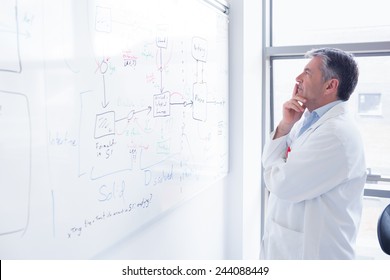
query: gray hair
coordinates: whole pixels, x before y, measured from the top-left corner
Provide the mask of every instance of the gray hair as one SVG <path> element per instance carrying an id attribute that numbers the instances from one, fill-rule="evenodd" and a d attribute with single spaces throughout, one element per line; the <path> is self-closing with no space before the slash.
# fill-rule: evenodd
<path id="1" fill-rule="evenodd" d="M 306 58 L 320 57 L 322 60 L 322 72 L 324 81 L 332 79 L 336 79 L 339 81 L 339 85 L 337 94 L 339 99 L 344 101 L 348 100 L 350 96 L 353 92 L 357 84 L 358 80 L 359 72 L 357 64 L 352 54 L 346 52 L 342 50 L 333 48 L 322 48 L 320 49 L 315 49 L 308 52 L 305 55 Z"/>

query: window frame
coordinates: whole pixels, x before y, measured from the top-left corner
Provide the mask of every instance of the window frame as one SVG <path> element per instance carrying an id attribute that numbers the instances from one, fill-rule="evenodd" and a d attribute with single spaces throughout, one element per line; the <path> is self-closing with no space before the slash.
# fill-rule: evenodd
<path id="1" fill-rule="evenodd" d="M 355 55 L 355 57 L 390 56 L 390 41 L 386 45 L 387 49 L 379 49 L 383 44 L 376 45 L 378 43 L 370 43 L 342 44 L 320 45 L 305 45 L 299 46 L 283 47 L 283 52 L 275 52 L 273 47 L 266 47 L 267 60 L 269 61 L 268 79 L 267 77 L 264 83 L 269 84 L 269 101 L 268 107 L 265 111 L 267 115 L 262 117 L 269 120 L 267 133 L 269 133 L 275 129 L 274 124 L 274 106 L 273 102 L 274 98 L 274 91 L 273 82 L 274 78 L 273 67 L 273 61 L 280 59 L 300 59 L 304 58 L 304 55 L 307 50 L 324 47 L 333 47 L 345 50 Z M 386 190 L 373 188 L 365 188 L 364 195 L 367 196 L 390 198 L 390 190 Z M 390 182 L 390 178 L 384 177 L 380 174 L 375 174 L 369 173 L 367 177 L 367 183 Z M 362 45 L 373 45 L 377 46 L 371 46 L 365 50 L 362 49 Z M 267 95 L 264 91 L 262 95 Z M 269 54 L 273 52 L 273 55 Z M 303 50 L 306 50 L 304 53 Z"/>
<path id="2" fill-rule="evenodd" d="M 386 56 L 390 56 L 390 41 L 372 42 L 348 43 L 327 44 L 272 46 L 272 0 L 265 0 L 263 3 L 263 23 L 262 29 L 263 35 L 262 52 L 263 56 L 262 65 L 263 72 L 262 101 L 262 116 L 263 122 L 262 126 L 263 136 L 262 142 L 264 147 L 267 135 L 274 130 L 274 81 L 273 65 L 274 61 L 280 59 L 297 59 L 304 58 L 304 54 L 311 49 L 326 47 L 330 47 L 342 49 L 355 55 L 355 57 Z M 385 190 L 373 187 L 364 189 L 364 196 L 390 198 L 390 190 Z M 372 174 L 369 172 L 367 179 L 367 184 L 376 184 L 380 182 L 390 182 L 390 178 L 383 177 L 379 174 Z M 262 187 L 262 210 L 265 209 L 267 195 L 264 180 L 262 175 L 261 189 Z M 264 225 L 264 216 L 260 224 Z M 262 227 L 262 235 L 263 233 L 263 225 Z"/>

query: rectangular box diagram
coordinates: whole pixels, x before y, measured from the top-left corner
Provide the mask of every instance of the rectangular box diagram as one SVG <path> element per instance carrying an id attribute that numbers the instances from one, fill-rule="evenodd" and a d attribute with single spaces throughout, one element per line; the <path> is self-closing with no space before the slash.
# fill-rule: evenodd
<path id="1" fill-rule="evenodd" d="M 2 132 L 0 139 L 0 147 L 1 152 L 0 163 L 0 235 L 20 232 L 24 231 L 28 223 L 29 209 L 30 176 L 31 154 L 31 138 L 30 119 L 27 98 L 21 94 L 0 91 L 0 129 Z"/>
<path id="2" fill-rule="evenodd" d="M 21 73 L 21 64 L 19 50 L 19 41 L 18 20 L 18 16 L 16 2 L 15 0 L 5 0 L 1 2 L 0 17 L 0 71 L 14 72 Z"/>

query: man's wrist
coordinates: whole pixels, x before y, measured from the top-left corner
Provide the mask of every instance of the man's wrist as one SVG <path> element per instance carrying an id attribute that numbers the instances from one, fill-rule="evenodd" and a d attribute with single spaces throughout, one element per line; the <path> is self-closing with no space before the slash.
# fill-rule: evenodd
<path id="1" fill-rule="evenodd" d="M 282 122 L 280 122 L 276 129 L 273 139 L 276 139 L 284 136 L 290 133 L 292 127 L 293 126 L 285 124 Z"/>

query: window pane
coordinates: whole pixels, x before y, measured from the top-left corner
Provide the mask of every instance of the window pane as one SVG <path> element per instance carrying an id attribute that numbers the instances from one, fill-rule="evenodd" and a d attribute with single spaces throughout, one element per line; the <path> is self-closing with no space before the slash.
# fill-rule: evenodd
<path id="1" fill-rule="evenodd" d="M 390 56 L 382 56 L 380 57 L 361 57 L 357 58 L 360 71 L 359 82 L 353 94 L 348 102 L 351 110 L 360 129 L 365 143 L 366 156 L 367 166 L 373 174 L 379 174 L 385 177 L 390 177 L 390 78 Z M 304 59 L 291 59 L 287 60 L 275 60 L 273 64 L 274 86 L 274 127 L 276 127 L 282 116 L 282 104 L 290 98 L 295 82 L 295 77 L 301 73 L 308 60 Z"/>
<path id="2" fill-rule="evenodd" d="M 274 0 L 272 10 L 273 46 L 294 45 L 342 43 L 371 42 L 388 41 L 390 37 L 390 19 L 388 5 L 388 0 L 373 0 L 367 1 L 341 0 L 331 0 L 319 2 L 310 0 Z"/>
<path id="3" fill-rule="evenodd" d="M 390 56 L 385 57 L 371 57 L 357 58 L 360 71 L 359 83 L 354 93 L 351 98 L 350 108 L 356 112 L 355 116 L 361 130 L 365 144 L 367 167 L 375 174 L 379 174 L 386 177 L 390 177 L 390 86 Z M 364 112 L 358 111 L 362 109 L 362 103 L 365 104 Z M 364 102 L 360 99 L 364 96 Z"/>
<path id="4" fill-rule="evenodd" d="M 381 94 L 379 93 L 359 93 L 358 100 L 358 111 L 359 115 L 374 116 L 381 116 L 382 114 L 382 105 Z"/>
<path id="5" fill-rule="evenodd" d="M 349 107 L 361 131 L 365 145 L 367 166 L 373 174 L 382 175 L 380 176 L 390 178 L 390 78 L 390 56 L 383 56 L 381 57 L 361 57 L 357 58 L 359 66 L 360 72 L 359 82 L 354 93 L 349 101 Z M 390 256 L 383 253 L 378 242 L 376 229 L 379 216 L 383 210 L 390 202 L 390 198 L 368 197 L 364 197 L 363 214 L 360 228 L 357 239 L 357 259 L 390 259 Z M 307 59 L 282 59 L 273 61 L 273 66 L 274 122 L 274 127 L 276 127 L 282 116 L 282 106 L 291 96 L 295 81 L 295 77 L 299 75 L 308 61 Z M 373 184 L 366 184 L 365 189 L 390 190 L 390 183 L 386 182 L 378 182 Z"/>

